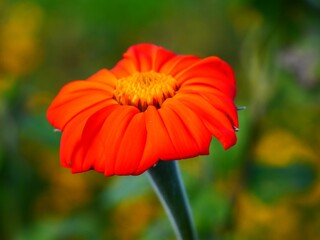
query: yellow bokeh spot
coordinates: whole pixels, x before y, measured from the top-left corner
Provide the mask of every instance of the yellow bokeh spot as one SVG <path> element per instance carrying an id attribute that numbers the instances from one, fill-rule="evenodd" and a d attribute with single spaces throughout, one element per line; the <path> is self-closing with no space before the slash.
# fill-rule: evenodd
<path id="1" fill-rule="evenodd" d="M 32 3 L 18 3 L 9 8 L 0 27 L 0 67 L 7 73 L 15 76 L 27 73 L 35 67 L 39 61 L 40 53 L 39 40 L 38 36 L 43 16 L 42 10 L 39 6 Z"/>
<path id="2" fill-rule="evenodd" d="M 91 190 L 88 185 L 86 174 L 71 174 L 69 170 L 61 168 L 57 159 L 59 159 L 59 155 L 54 153 L 48 149 L 43 149 L 39 152 L 42 161 L 38 160 L 33 164 L 37 164 L 38 171 L 43 179 L 48 182 L 48 186 L 34 203 L 35 211 L 39 218 L 45 215 L 56 215 L 61 216 L 68 215 L 72 211 L 82 206 L 92 199 Z"/>
<path id="3" fill-rule="evenodd" d="M 115 234 L 119 240 L 135 239 L 139 239 L 139 236 L 142 232 L 147 226 L 150 221 L 154 216 L 156 212 L 157 208 L 155 208 L 153 201 L 145 196 L 136 198 L 130 199 L 119 203 L 116 208 L 113 215 L 113 220 L 116 227 L 114 228 Z"/>
<path id="4" fill-rule="evenodd" d="M 15 79 L 11 77 L 6 77 L 0 76 L 0 93 L 1 95 L 5 92 L 9 90 L 14 84 L 16 79 Z"/>
<path id="5" fill-rule="evenodd" d="M 289 132 L 284 130 L 279 129 L 271 131 L 261 138 L 257 144 L 254 150 L 254 156 L 257 161 L 262 163 L 266 163 L 275 166 L 284 166 L 294 162 L 299 161 L 314 162 L 316 158 L 314 151 L 310 148 L 301 140 Z"/>
<path id="6" fill-rule="evenodd" d="M 237 202 L 236 211 L 236 221 L 237 231 L 239 235 L 246 236 L 246 239 L 270 239 L 274 240 L 291 239 L 297 239 L 293 230 L 299 227 L 299 220 L 297 212 L 293 211 L 290 204 L 283 203 L 275 205 L 269 205 L 262 202 L 257 198 L 247 193 L 243 192 L 243 193 L 239 195 Z"/>

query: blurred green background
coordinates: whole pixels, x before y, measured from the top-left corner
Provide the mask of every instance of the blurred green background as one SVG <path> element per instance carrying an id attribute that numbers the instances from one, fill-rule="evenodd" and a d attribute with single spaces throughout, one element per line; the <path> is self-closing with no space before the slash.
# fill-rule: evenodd
<path id="1" fill-rule="evenodd" d="M 34 240 L 105 239 L 123 240 L 130 239 L 174 239 L 173 231 L 165 214 L 150 186 L 145 175 L 137 177 L 105 177 L 101 174 L 90 172 L 74 175 L 59 165 L 59 133 L 55 133 L 46 121 L 45 112 L 53 98 L 64 84 L 75 79 L 84 79 L 102 68 L 112 68 L 129 46 L 136 43 L 149 42 L 161 45 L 179 54 L 193 54 L 202 57 L 217 55 L 232 65 L 237 76 L 238 94 L 236 101 L 237 106 L 247 106 L 247 110 L 239 112 L 240 126 L 237 145 L 225 152 L 217 141 L 213 140 L 210 155 L 182 161 L 180 165 L 192 207 L 195 221 L 201 239 L 244 240 L 319 239 L 320 233 L 320 123 L 320 0 L 272 0 L 268 1 L 250 0 L 175 0 L 116 0 L 112 1 L 96 0 L 51 1 L 47 0 L 0 0 L 0 239 Z"/>

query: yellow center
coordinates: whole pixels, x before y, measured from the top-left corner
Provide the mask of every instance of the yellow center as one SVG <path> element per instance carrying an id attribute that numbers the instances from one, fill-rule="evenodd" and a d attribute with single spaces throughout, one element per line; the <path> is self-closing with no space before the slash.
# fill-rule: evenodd
<path id="1" fill-rule="evenodd" d="M 168 75 L 157 73 L 153 71 L 148 72 L 136 73 L 131 76 L 119 79 L 117 82 L 116 87 L 114 93 L 114 97 L 120 104 L 125 105 L 131 105 L 135 106 L 141 110 L 141 111 L 145 111 L 150 104 L 158 108 L 160 108 L 165 99 L 169 98 L 174 96 L 177 89 L 177 85 L 176 80 L 172 77 Z"/>

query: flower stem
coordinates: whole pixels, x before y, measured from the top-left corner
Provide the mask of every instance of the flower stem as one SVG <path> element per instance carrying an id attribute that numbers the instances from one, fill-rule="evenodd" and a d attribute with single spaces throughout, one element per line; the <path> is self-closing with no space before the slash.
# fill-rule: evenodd
<path id="1" fill-rule="evenodd" d="M 177 161 L 159 161 L 156 166 L 148 170 L 148 175 L 151 182 L 161 202 L 169 217 L 171 223 L 174 229 L 177 239 L 182 240 L 196 240 L 197 236 L 192 219 L 190 206 L 188 200 L 184 186 L 181 178 L 179 169 Z"/>

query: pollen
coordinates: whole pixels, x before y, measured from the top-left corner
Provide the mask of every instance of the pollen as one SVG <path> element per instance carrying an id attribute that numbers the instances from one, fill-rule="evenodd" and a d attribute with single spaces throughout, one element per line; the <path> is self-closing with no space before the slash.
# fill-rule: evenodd
<path id="1" fill-rule="evenodd" d="M 128 77 L 122 78 L 117 81 L 114 93 L 114 98 L 119 104 L 124 105 L 131 105 L 136 107 L 140 109 L 140 111 L 145 111 L 148 107 L 150 105 L 160 108 L 163 103 L 166 99 L 174 96 L 178 88 L 177 86 L 177 82 L 172 76 L 152 71 L 147 72 L 138 72 Z"/>

